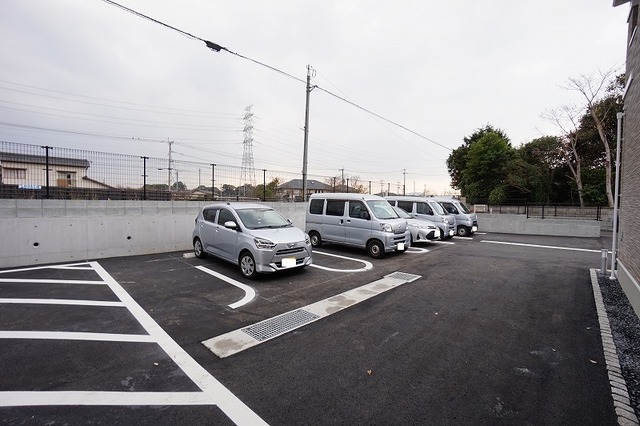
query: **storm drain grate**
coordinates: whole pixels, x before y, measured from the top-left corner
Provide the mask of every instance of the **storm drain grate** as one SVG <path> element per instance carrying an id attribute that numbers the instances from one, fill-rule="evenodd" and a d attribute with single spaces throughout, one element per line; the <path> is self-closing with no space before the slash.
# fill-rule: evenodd
<path id="1" fill-rule="evenodd" d="M 393 273 L 385 276 L 385 278 L 390 278 L 400 280 L 407 282 L 411 282 L 420 278 L 422 276 L 413 274 L 401 272 L 395 272 Z"/>
<path id="2" fill-rule="evenodd" d="M 302 309 L 298 309 L 268 320 L 263 321 L 240 330 L 259 341 L 263 341 L 295 329 L 319 318 L 319 316 Z"/>

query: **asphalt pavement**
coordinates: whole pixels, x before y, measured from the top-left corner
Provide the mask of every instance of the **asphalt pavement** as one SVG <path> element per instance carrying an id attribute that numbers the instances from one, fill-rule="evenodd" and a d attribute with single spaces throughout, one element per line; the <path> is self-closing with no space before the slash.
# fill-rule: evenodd
<path id="1" fill-rule="evenodd" d="M 229 424 L 245 417 L 233 418 L 216 392 L 206 393 L 215 381 L 267 424 L 510 424 L 544 425 L 555 424 L 610 425 L 618 424 L 590 271 L 600 265 L 600 249 L 611 247 L 610 238 L 570 238 L 478 233 L 469 239 L 454 238 L 451 244 L 435 242 L 375 261 L 359 250 L 324 245 L 314 267 L 245 281 L 234 266 L 214 259 L 198 259 L 174 253 L 96 260 L 111 291 L 98 284 L 88 269 L 63 268 L 0 274 L 0 283 L 2 348 L 0 352 L 0 366 L 6 373 L 0 381 L 0 418 L 3 424 Z M 323 300 L 347 300 L 342 296 L 395 272 L 418 275 L 419 279 L 391 289 L 226 358 L 217 357 L 201 342 Z M 73 398 L 78 391 L 124 394 L 112 404 L 2 406 L 3 396 L 60 391 Z M 616 344 L 626 341 L 619 365 L 628 383 L 629 406 L 638 409 L 637 336 L 627 330 L 638 325 L 628 314 L 619 324 L 612 316 L 610 325 Z M 68 345 L 45 334 L 32 339 L 24 331 L 85 333 L 94 330 L 122 340 L 96 343 L 81 341 Z M 33 298 L 101 299 L 103 307 L 36 306 Z M 251 287 L 257 295 L 251 302 L 236 308 L 229 307 L 246 295 L 240 288 L 201 271 L 202 266 Z M 602 290 L 604 305 L 613 300 L 621 307 L 621 295 Z M 11 298 L 31 300 L 30 304 L 8 304 Z M 37 279 L 29 285 L 17 279 Z M 71 273 L 78 282 L 68 286 Z M 125 299 L 122 307 L 109 305 Z M 93 284 L 81 287 L 79 280 Z"/>

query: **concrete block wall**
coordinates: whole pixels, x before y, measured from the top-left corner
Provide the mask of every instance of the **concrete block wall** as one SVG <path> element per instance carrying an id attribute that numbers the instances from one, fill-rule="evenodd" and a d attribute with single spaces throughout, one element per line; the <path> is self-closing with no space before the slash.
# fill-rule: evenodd
<path id="1" fill-rule="evenodd" d="M 0 200 L 0 267 L 12 267 L 48 263 L 81 261 L 109 257 L 158 253 L 184 250 L 192 251 L 191 238 L 195 219 L 200 209 L 208 202 L 182 201 L 109 201 L 54 200 Z M 554 219 L 528 219 L 523 215 L 506 215 L 478 214 L 480 231 L 526 234 L 596 237 L 600 235 L 600 222 L 594 221 Z M 273 207 L 291 220 L 295 226 L 305 230 L 305 219 L 306 203 L 282 203 L 265 203 Z"/>
<path id="2" fill-rule="evenodd" d="M 583 237 L 599 237 L 601 229 L 601 222 L 593 220 L 549 219 L 526 218 L 526 215 L 508 214 L 486 214 L 478 213 L 479 230 L 485 232 L 491 232 L 521 234 L 538 235 L 562 236 Z"/>

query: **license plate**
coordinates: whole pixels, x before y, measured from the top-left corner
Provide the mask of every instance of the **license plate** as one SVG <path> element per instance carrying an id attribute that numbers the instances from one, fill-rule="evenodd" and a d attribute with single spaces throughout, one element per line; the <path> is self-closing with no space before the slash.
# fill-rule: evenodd
<path id="1" fill-rule="evenodd" d="M 472 232 L 476 232 L 478 230 L 477 226 L 472 226 Z"/>
<path id="2" fill-rule="evenodd" d="M 403 243 L 398 243 L 397 248 L 398 251 L 404 251 L 405 249 L 405 244 Z"/>
<path id="3" fill-rule="evenodd" d="M 449 233 L 450 236 L 454 236 L 455 235 L 455 231 L 454 230 L 450 230 Z"/>
<path id="4" fill-rule="evenodd" d="M 281 263 L 283 268 L 288 268 L 296 266 L 296 259 L 293 257 L 289 257 L 291 258 L 283 258 Z"/>

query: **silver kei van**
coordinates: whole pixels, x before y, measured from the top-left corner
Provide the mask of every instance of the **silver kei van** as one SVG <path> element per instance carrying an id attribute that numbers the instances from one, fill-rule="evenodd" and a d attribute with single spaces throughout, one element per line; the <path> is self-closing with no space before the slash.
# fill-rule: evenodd
<path id="1" fill-rule="evenodd" d="M 364 248 L 372 258 L 381 258 L 387 253 L 396 251 L 403 252 L 410 246 L 410 234 L 406 220 L 399 217 L 386 200 L 379 196 L 355 193 L 317 193 L 310 196 L 306 217 L 306 231 L 309 235 L 313 247 L 318 247 L 324 242 Z"/>
<path id="2" fill-rule="evenodd" d="M 456 221 L 455 216 L 445 211 L 441 204 L 432 198 L 428 197 L 404 196 L 388 196 L 384 198 L 393 206 L 401 208 L 410 214 L 414 218 L 431 222 L 440 228 L 440 239 L 444 240 L 452 238 L 456 233 Z"/>
<path id="3" fill-rule="evenodd" d="M 252 279 L 259 273 L 268 273 L 293 268 L 305 267 L 312 263 L 312 249 L 309 236 L 299 228 L 293 226 L 291 222 L 269 206 L 255 203 L 231 202 L 220 202 L 207 205 L 202 208 L 195 220 L 195 227 L 192 234 L 192 241 L 195 255 L 199 258 L 203 258 L 210 254 L 239 266 L 243 276 Z"/>
<path id="4" fill-rule="evenodd" d="M 457 230 L 457 235 L 463 237 L 471 235 L 478 230 L 478 225 L 477 214 L 471 212 L 463 202 L 456 198 L 450 197 L 443 197 L 438 196 L 434 197 L 431 197 L 440 203 L 446 211 L 456 216 Z"/>

